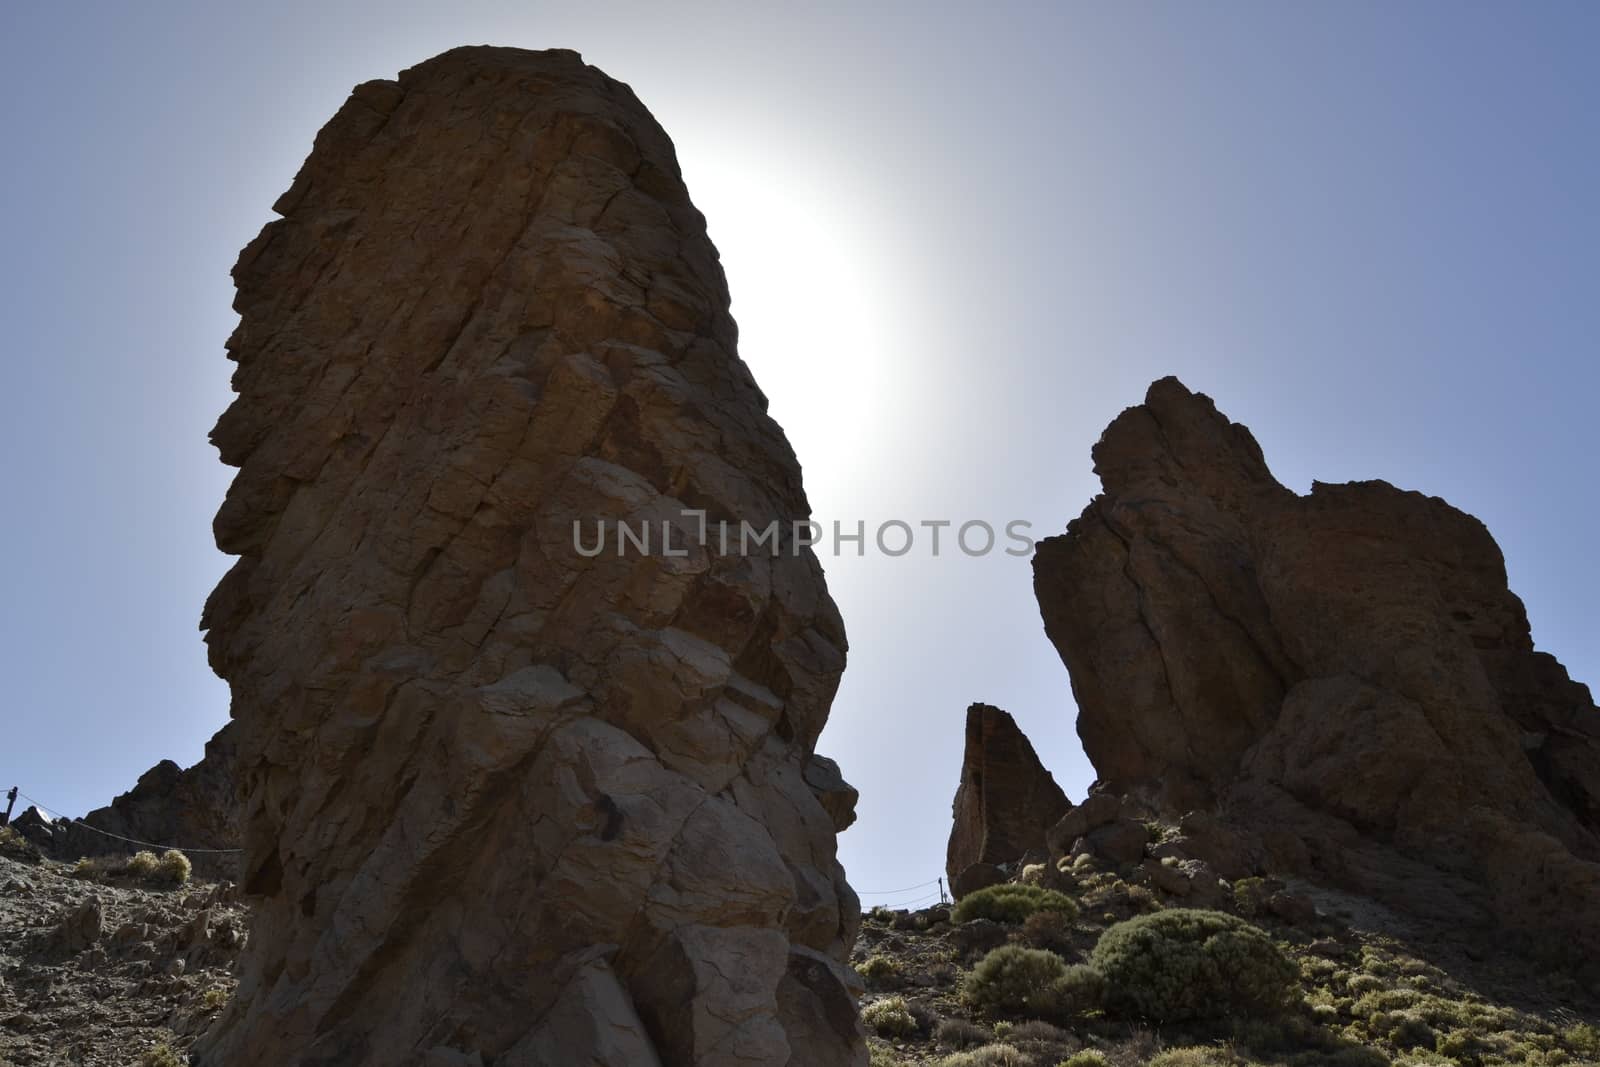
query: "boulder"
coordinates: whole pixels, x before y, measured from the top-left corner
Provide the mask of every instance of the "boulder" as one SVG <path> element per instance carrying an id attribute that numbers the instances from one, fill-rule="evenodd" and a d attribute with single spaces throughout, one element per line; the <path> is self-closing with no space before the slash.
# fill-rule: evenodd
<path id="1" fill-rule="evenodd" d="M 1085 838 L 1089 851 L 1115 864 L 1133 864 L 1141 862 L 1150 839 L 1150 832 L 1143 824 L 1133 820 L 1120 819 L 1090 831 Z"/>
<path id="2" fill-rule="evenodd" d="M 1032 850 L 1045 848 L 1047 831 L 1070 809 L 1070 802 L 1038 758 L 1031 744 L 1007 712 L 986 704 L 972 704 L 967 711 L 964 752 L 959 784 L 953 803 L 953 826 L 948 843 L 946 873 L 958 898 L 962 874 L 975 864 L 996 865 L 1016 863 Z"/>
<path id="3" fill-rule="evenodd" d="M 1189 877 L 1176 863 L 1166 864 L 1156 858 L 1148 858 L 1142 863 L 1141 868 L 1148 880 L 1159 889 L 1169 894 L 1177 896 L 1187 896 L 1193 888 Z"/>
<path id="4" fill-rule="evenodd" d="M 244 893 L 253 911 L 234 1001 L 194 1049 L 202 1067 L 282 1063 L 395 1064 L 866 1065 L 847 960 L 861 911 L 834 854 L 850 791 L 813 754 L 845 662 L 845 631 L 803 532 L 809 513 L 797 461 L 737 349 L 724 274 L 665 134 L 628 88 L 567 52 L 470 47 L 354 89 L 234 270 L 240 323 L 228 344 L 237 395 L 212 434 L 224 462 L 239 469 L 214 524 L 218 547 L 238 558 L 206 603 L 210 663 L 231 686 Z"/>
<path id="5" fill-rule="evenodd" d="M 1064 855 L 1071 851 L 1078 839 L 1116 819 L 1123 813 L 1123 800 L 1109 793 L 1096 792 L 1089 795 L 1082 804 L 1068 810 L 1046 833 L 1046 842 L 1049 853 L 1056 856 Z"/>
<path id="6" fill-rule="evenodd" d="M 949 880 L 952 897 L 958 900 L 967 895 L 978 890 L 1006 882 L 1010 877 L 1005 870 L 993 864 L 979 862 L 969 865 Z"/>
<path id="7" fill-rule="evenodd" d="M 103 906 L 99 899 L 91 896 L 80 903 L 64 910 L 58 920 L 54 933 L 55 942 L 65 953 L 77 953 L 99 942 L 103 929 Z"/>
<path id="8" fill-rule="evenodd" d="M 1600 717 L 1588 690 L 1533 644 L 1523 603 L 1508 589 L 1503 556 L 1482 524 L 1441 500 L 1376 481 L 1314 486 L 1302 497 L 1277 482 L 1250 432 L 1219 413 L 1211 400 L 1168 377 L 1110 424 L 1092 453 L 1104 489 L 1062 535 L 1039 542 L 1034 561 L 1035 588 L 1045 628 L 1067 667 L 1079 709 L 1078 732 L 1102 782 L 1152 801 L 1162 814 L 1221 809 L 1226 819 L 1198 819 L 1165 854 L 1206 859 L 1229 878 L 1271 866 L 1379 896 L 1394 907 L 1467 921 L 1490 919 L 1585 953 L 1600 950 L 1595 879 L 1600 859 Z M 1512 875 L 1503 856 L 1522 856 Z"/>

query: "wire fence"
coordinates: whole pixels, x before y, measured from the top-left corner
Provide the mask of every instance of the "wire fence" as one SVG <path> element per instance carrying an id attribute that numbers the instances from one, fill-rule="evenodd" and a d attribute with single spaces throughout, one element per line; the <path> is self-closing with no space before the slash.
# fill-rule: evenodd
<path id="1" fill-rule="evenodd" d="M 179 851 L 188 854 L 241 854 L 244 850 L 236 848 L 230 849 L 196 848 L 144 841 L 116 834 L 91 825 L 78 818 L 67 817 L 59 814 L 60 809 L 52 807 L 18 790 L 17 794 L 41 812 L 47 814 L 55 813 L 57 818 L 100 835 L 130 844 L 156 849 Z"/>
<path id="2" fill-rule="evenodd" d="M 868 902 L 874 907 L 880 907 L 890 910 L 904 910 L 909 908 L 922 906 L 936 902 L 943 903 L 947 901 L 943 878 L 936 878 L 923 883 L 891 890 L 857 891 L 857 897 L 905 897 L 906 893 L 916 895 L 890 903 L 875 901 Z M 930 887 L 938 887 L 930 892 L 922 892 Z"/>

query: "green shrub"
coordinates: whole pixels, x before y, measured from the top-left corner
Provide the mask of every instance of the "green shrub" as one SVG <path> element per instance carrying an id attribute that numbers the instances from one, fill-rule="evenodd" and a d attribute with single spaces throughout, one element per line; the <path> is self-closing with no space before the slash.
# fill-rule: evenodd
<path id="1" fill-rule="evenodd" d="M 178 886 L 187 883 L 192 873 L 192 865 L 185 853 L 171 848 L 162 854 L 153 873 L 154 880 Z"/>
<path id="2" fill-rule="evenodd" d="M 966 977 L 962 986 L 962 997 L 976 1008 L 995 1014 L 1044 1014 L 1053 1007 L 1052 986 L 1068 971 L 1065 962 L 1053 952 L 1006 944 L 989 952 Z"/>
<path id="3" fill-rule="evenodd" d="M 1022 925 L 1021 940 L 1029 946 L 1052 951 L 1065 956 L 1073 951 L 1073 933 L 1070 917 L 1061 911 L 1051 910 L 1042 910 L 1029 915 Z"/>
<path id="4" fill-rule="evenodd" d="M 1015 1047 L 1005 1044 L 992 1044 L 966 1052 L 957 1053 L 938 1061 L 938 1067 L 1031 1067 L 1031 1059 Z"/>
<path id="5" fill-rule="evenodd" d="M 1365 1046 L 1353 1046 L 1340 1049 L 1330 1054 L 1316 1053 L 1318 1067 L 1390 1067 L 1391 1062 L 1388 1056 L 1379 1050 Z"/>
<path id="6" fill-rule="evenodd" d="M 39 862 L 43 857 L 35 845 L 9 825 L 0 828 L 0 854 L 17 861 L 31 864 Z"/>
<path id="7" fill-rule="evenodd" d="M 1091 966 L 1073 965 L 1066 968 L 1064 973 L 1052 983 L 1044 1006 L 1044 1013 L 1055 1019 L 1062 1020 L 1077 1018 L 1098 1010 L 1104 1005 L 1106 986 L 1105 977 Z"/>
<path id="8" fill-rule="evenodd" d="M 163 1043 L 152 1047 L 144 1052 L 139 1061 L 140 1067 L 185 1067 L 187 1059 L 167 1044 Z"/>
<path id="9" fill-rule="evenodd" d="M 872 1045 L 869 1049 L 869 1067 L 905 1067 L 906 1061 L 891 1049 L 881 1045 Z"/>
<path id="10" fill-rule="evenodd" d="M 1359 996 L 1369 993 L 1378 992 L 1387 988 L 1387 983 L 1381 978 L 1374 975 L 1362 973 L 1354 976 L 1347 982 L 1347 989 L 1353 996 Z"/>
<path id="11" fill-rule="evenodd" d="M 1435 1030 L 1419 1015 L 1403 1012 L 1395 1015 L 1387 1036 L 1391 1044 L 1400 1049 L 1417 1049 L 1432 1050 L 1435 1046 L 1438 1036 Z"/>
<path id="12" fill-rule="evenodd" d="M 966 1019 L 950 1018 L 943 1020 L 938 1024 L 935 1035 L 938 1044 L 955 1049 L 969 1049 L 989 1043 L 992 1038 L 991 1033 L 983 1027 Z"/>
<path id="13" fill-rule="evenodd" d="M 1231 1058 L 1211 1048 L 1194 1046 L 1165 1050 L 1146 1062 L 1148 1067 L 1228 1067 L 1233 1062 Z"/>
<path id="14" fill-rule="evenodd" d="M 1562 1039 L 1570 1050 L 1578 1054 L 1600 1059 L 1600 1029 L 1586 1023 L 1578 1023 L 1562 1031 Z"/>
<path id="15" fill-rule="evenodd" d="M 868 1004 L 861 1012 L 861 1018 L 867 1026 L 883 1037 L 907 1037 L 917 1033 L 918 1027 L 916 1020 L 902 997 L 889 997 Z"/>
<path id="16" fill-rule="evenodd" d="M 156 870 L 160 862 L 155 854 L 149 851 L 140 851 L 126 861 L 122 869 L 123 873 L 141 879 L 150 877 Z"/>
<path id="17" fill-rule="evenodd" d="M 98 882 L 103 880 L 107 875 L 107 870 L 104 861 L 98 858 L 84 857 L 78 859 L 72 871 L 72 878 Z"/>
<path id="18" fill-rule="evenodd" d="M 1260 916 L 1266 909 L 1266 903 L 1268 896 L 1265 879 L 1258 877 L 1248 877 L 1236 881 L 1233 886 L 1235 908 L 1242 917 L 1253 918 Z"/>
<path id="19" fill-rule="evenodd" d="M 1157 1021 L 1217 1018 L 1238 1014 L 1274 1014 L 1286 1007 L 1291 992 L 1297 988 L 1298 970 L 1259 928 L 1224 913 L 1191 909 L 1171 909 L 1133 918 L 1112 927 L 1101 936 L 1090 957 L 1091 965 L 1106 979 L 1108 1008 Z"/>
<path id="20" fill-rule="evenodd" d="M 1110 1067 L 1110 1062 L 1103 1053 L 1096 1050 L 1083 1050 L 1073 1055 L 1060 1063 L 1057 1067 Z"/>
<path id="21" fill-rule="evenodd" d="M 1059 892 L 1032 885 L 1022 885 L 1006 883 L 978 890 L 963 897 L 954 908 L 953 917 L 956 922 L 965 922 L 981 918 L 1008 924 L 1020 924 L 1037 912 L 1050 911 L 1062 914 L 1069 920 L 1076 918 L 1078 911 L 1076 903 L 1069 897 Z"/>
<path id="22" fill-rule="evenodd" d="M 901 970 L 900 964 L 893 958 L 881 955 L 873 955 L 854 967 L 857 972 L 863 979 L 872 982 L 882 982 L 899 977 Z"/>
<path id="23" fill-rule="evenodd" d="M 208 1012 L 218 1011 L 227 1004 L 230 996 L 228 990 L 219 986 L 214 986 L 205 990 L 200 1001 L 201 1010 Z"/>

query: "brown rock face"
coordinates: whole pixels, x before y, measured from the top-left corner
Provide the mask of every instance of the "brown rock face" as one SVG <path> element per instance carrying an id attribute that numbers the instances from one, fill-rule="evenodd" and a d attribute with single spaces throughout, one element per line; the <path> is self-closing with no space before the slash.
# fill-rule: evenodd
<path id="1" fill-rule="evenodd" d="M 946 870 L 952 889 L 958 896 L 995 880 L 966 873 L 976 865 L 992 868 L 1017 861 L 1030 851 L 1044 849 L 1047 832 L 1072 805 L 1040 762 L 1032 746 L 1008 713 L 990 705 L 974 704 L 968 708 L 962 771 L 953 806 L 954 824 L 948 845 Z"/>
<path id="2" fill-rule="evenodd" d="M 1466 919 L 1493 916 L 1504 926 L 1600 946 L 1600 717 L 1588 693 L 1552 657 L 1534 650 L 1523 605 L 1507 588 L 1503 558 L 1484 525 L 1437 499 L 1376 482 L 1316 486 L 1299 497 L 1273 479 L 1251 434 L 1174 379 L 1164 379 L 1108 427 L 1093 453 L 1104 490 L 1062 536 L 1041 541 L 1035 559 L 1035 587 L 1046 629 L 1071 673 L 1080 737 L 1103 780 L 1177 812 L 1219 801 L 1256 830 L 1278 859 L 1388 897 L 1396 904 Z"/>
<path id="3" fill-rule="evenodd" d="M 358 89 L 324 129 L 278 212 L 237 263 L 236 399 L 213 432 L 224 461 L 240 469 L 215 523 L 218 546 L 240 558 L 206 605 L 212 665 L 233 687 L 247 889 L 256 905 L 235 1002 L 199 1045 L 199 1064 L 653 1065 L 866 1064 L 846 959 L 860 910 L 835 858 L 835 826 L 847 822 L 848 786 L 810 759 L 845 661 L 845 632 L 811 551 L 721 550 L 716 523 L 791 523 L 809 515 L 796 460 L 737 351 L 724 276 L 664 134 L 629 90 L 569 53 L 469 47 Z M 649 553 L 615 536 L 618 521 L 653 538 Z"/>

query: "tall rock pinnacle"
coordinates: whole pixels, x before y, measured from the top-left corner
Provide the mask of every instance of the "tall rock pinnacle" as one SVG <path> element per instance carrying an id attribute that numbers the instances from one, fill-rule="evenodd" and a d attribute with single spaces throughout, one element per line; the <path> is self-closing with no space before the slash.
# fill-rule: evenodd
<path id="1" fill-rule="evenodd" d="M 1280 866 L 1371 892 L 1397 907 L 1509 929 L 1549 950 L 1600 954 L 1600 718 L 1590 696 L 1551 656 L 1534 650 L 1524 605 L 1508 588 L 1502 555 L 1482 523 L 1439 500 L 1376 481 L 1314 487 L 1301 497 L 1274 480 L 1251 433 L 1220 414 L 1209 399 L 1169 377 L 1152 385 L 1143 405 L 1126 410 L 1108 427 L 1093 453 L 1104 490 L 1063 535 L 1040 542 L 1035 558 L 1035 588 L 1047 633 L 1070 671 L 1084 748 L 1109 788 L 1137 793 L 1168 812 L 1218 805 L 1264 835 Z"/>
<path id="2" fill-rule="evenodd" d="M 1072 806 L 1009 713 L 992 705 L 972 704 L 967 711 L 962 771 L 953 806 L 953 826 L 947 849 L 946 872 L 954 892 L 961 895 L 985 880 L 973 867 L 992 868 L 1017 861 L 1030 851 L 1044 848 L 1046 832 Z"/>
<path id="3" fill-rule="evenodd" d="M 238 395 L 212 436 L 237 475 L 214 525 L 219 548 L 240 557 L 206 604 L 211 664 L 233 688 L 246 888 L 256 907 L 236 1000 L 197 1048 L 202 1065 L 458 1065 L 865 1065 L 847 957 L 860 910 L 834 855 L 850 792 L 824 766 L 828 808 L 806 774 L 845 660 L 845 632 L 812 552 L 730 555 L 699 540 L 700 521 L 792 522 L 809 516 L 797 461 L 737 350 L 724 275 L 666 136 L 630 91 L 570 53 L 463 47 L 353 91 L 234 270 L 241 323 L 229 343 Z M 585 554 L 577 546 L 619 522 L 655 531 L 657 551 Z"/>

